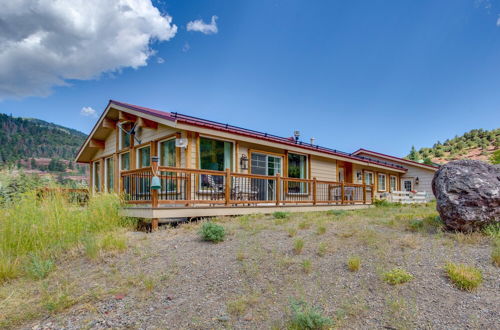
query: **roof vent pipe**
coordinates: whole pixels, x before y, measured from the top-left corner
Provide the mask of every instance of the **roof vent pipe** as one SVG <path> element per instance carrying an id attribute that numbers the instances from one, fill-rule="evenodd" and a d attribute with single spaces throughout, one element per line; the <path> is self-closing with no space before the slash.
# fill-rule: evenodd
<path id="1" fill-rule="evenodd" d="M 310 144 L 313 145 L 314 145 L 314 143 L 316 139 L 313 137 L 311 137 L 310 140 Z"/>

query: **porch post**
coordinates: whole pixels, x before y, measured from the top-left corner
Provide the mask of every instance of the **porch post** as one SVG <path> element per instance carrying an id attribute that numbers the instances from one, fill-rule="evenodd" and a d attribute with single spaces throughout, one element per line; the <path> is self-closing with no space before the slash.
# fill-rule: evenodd
<path id="1" fill-rule="evenodd" d="M 281 178 L 279 173 L 277 173 L 276 176 L 276 206 L 279 206 L 280 202 L 281 190 Z"/>
<path id="2" fill-rule="evenodd" d="M 230 194 L 231 184 L 230 179 L 231 181 L 231 173 L 229 168 L 226 169 L 225 178 L 225 205 L 228 206 L 229 206 L 230 198 Z"/>
<path id="3" fill-rule="evenodd" d="M 366 185 L 367 184 L 363 183 L 363 204 L 366 204 Z"/>
<path id="4" fill-rule="evenodd" d="M 317 203 L 317 179 L 315 176 L 313 179 L 313 205 L 316 205 Z"/>
<path id="5" fill-rule="evenodd" d="M 151 187 L 150 186 L 151 191 L 151 195 L 152 201 L 151 199 L 152 208 L 154 209 L 158 207 L 158 190 L 156 189 L 151 189 Z M 158 156 L 154 156 L 151 158 L 152 162 L 152 169 L 153 175 L 157 173 L 158 169 Z M 154 231 L 158 230 L 159 223 L 159 219 L 157 218 L 152 218 L 152 223 L 151 221 L 152 227 L 152 231 Z"/>
<path id="6" fill-rule="evenodd" d="M 344 204 L 345 196 L 344 181 L 342 181 L 341 184 L 341 204 Z"/>

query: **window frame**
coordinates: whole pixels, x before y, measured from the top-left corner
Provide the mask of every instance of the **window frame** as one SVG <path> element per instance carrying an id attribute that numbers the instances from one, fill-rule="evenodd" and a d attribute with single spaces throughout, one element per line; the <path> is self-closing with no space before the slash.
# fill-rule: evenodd
<path id="1" fill-rule="evenodd" d="M 112 156 L 104 158 L 104 179 L 105 187 L 104 187 L 106 192 L 110 192 L 114 192 L 115 175 L 114 175 L 116 163 L 115 165 L 114 158 L 115 157 Z M 108 181 L 108 160 L 112 160 L 113 162 L 113 180 L 111 186 L 111 191 L 110 190 L 108 186 L 109 182 Z"/>
<path id="2" fill-rule="evenodd" d="M 211 169 L 205 169 L 201 168 L 201 159 L 202 155 L 201 148 L 201 140 L 204 139 L 216 141 L 220 142 L 224 142 L 231 143 L 230 167 L 230 171 L 234 170 L 236 163 L 235 164 L 236 154 L 236 141 L 234 140 L 222 138 L 206 135 L 200 135 L 197 140 L 197 165 L 198 169 L 203 170 L 212 171 Z M 197 178 L 198 183 L 197 186 L 199 192 L 204 193 L 209 192 L 210 188 L 203 186 L 203 178 L 204 174 L 200 174 Z M 218 171 L 222 174 L 225 171 L 226 170 Z M 215 172 L 219 170 L 214 170 Z"/>
<path id="3" fill-rule="evenodd" d="M 309 159 L 309 155 L 307 154 L 296 152 L 287 152 L 286 157 L 286 168 L 287 172 L 286 174 L 288 178 L 292 178 L 304 180 L 309 180 L 309 174 L 310 168 Z M 305 157 L 304 166 L 305 164 L 304 174 L 305 178 L 296 178 L 290 176 L 290 158 L 289 160 L 290 155 L 296 155 Z M 309 195 L 309 182 L 299 182 L 300 192 L 290 192 L 290 184 L 295 182 L 287 182 L 286 193 L 288 195 Z"/>
<path id="4" fill-rule="evenodd" d="M 130 170 L 130 151 L 126 151 L 119 154 L 119 170 L 122 171 L 126 171 Z M 129 160 L 128 159 L 129 167 L 128 169 L 123 169 L 122 165 L 123 161 L 122 160 L 124 155 L 125 155 L 128 154 Z"/>
<path id="5" fill-rule="evenodd" d="M 92 190 L 95 194 L 97 192 L 102 192 L 101 179 L 101 171 L 100 166 L 102 166 L 101 161 L 102 160 L 100 160 L 93 161 L 92 166 L 93 175 L 92 189 Z M 96 173 L 99 172 L 98 175 L 98 180 L 96 180 Z M 99 169 L 95 168 L 98 166 L 96 165 L 99 165 Z M 96 185 L 97 183 L 97 187 Z"/>
<path id="6" fill-rule="evenodd" d="M 398 185 L 397 183 L 398 177 L 394 175 L 390 175 L 389 184 L 389 188 L 391 192 L 399 190 L 398 189 Z M 395 182 L 394 188 L 393 190 L 392 183 L 392 179 L 394 179 L 394 184 Z"/>
<path id="7" fill-rule="evenodd" d="M 135 149 L 136 157 L 136 169 L 144 168 L 152 166 L 151 165 L 151 146 L 148 142 L 148 144 L 138 147 Z M 149 165 L 144 166 L 140 166 L 141 160 L 142 162 L 142 157 L 140 157 L 141 150 L 145 149 L 148 148 L 149 148 Z"/>
<path id="8" fill-rule="evenodd" d="M 163 165 L 161 164 L 162 156 L 162 152 L 161 143 L 167 142 L 170 141 L 174 141 L 175 152 L 174 155 L 174 161 L 175 165 L 172 167 L 178 167 L 178 162 L 181 161 L 177 159 L 177 146 L 175 146 L 175 140 L 178 138 L 175 136 L 171 137 L 170 137 L 157 141 L 157 154 L 159 161 L 159 166 L 166 166 L 168 165 Z"/>
<path id="9" fill-rule="evenodd" d="M 377 173 L 377 190 L 380 192 L 386 192 L 387 190 L 387 175 L 384 173 Z M 380 177 L 383 176 L 384 189 L 381 189 L 381 188 L 380 181 L 381 183 Z"/>
<path id="10" fill-rule="evenodd" d="M 123 127 L 121 128 L 117 127 L 117 128 L 119 132 L 118 136 L 119 140 L 119 150 L 122 150 L 131 148 L 132 144 L 132 136 L 124 132 L 124 128 Z M 128 137 L 129 141 L 129 145 L 128 146 L 124 146 L 123 143 L 123 137 L 124 135 Z M 126 122 L 124 123 L 120 124 L 122 125 L 125 124 L 129 124 Z"/>
<path id="11" fill-rule="evenodd" d="M 366 185 L 374 185 L 375 181 L 375 179 L 374 172 L 372 171 L 365 171 L 365 174 L 364 181 Z M 371 175 L 371 179 L 370 182 L 368 182 L 367 184 L 366 179 L 368 175 Z"/>

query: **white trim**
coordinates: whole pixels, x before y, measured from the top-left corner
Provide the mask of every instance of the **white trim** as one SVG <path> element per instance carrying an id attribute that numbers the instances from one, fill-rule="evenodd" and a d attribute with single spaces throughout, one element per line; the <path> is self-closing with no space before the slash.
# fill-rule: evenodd
<path id="1" fill-rule="evenodd" d="M 374 172 L 372 171 L 365 170 L 365 177 L 363 179 L 365 183 L 365 184 L 372 185 L 376 182 L 375 181 Z M 366 183 L 366 176 L 367 174 L 371 174 L 371 179 L 369 183 Z"/>
<path id="2" fill-rule="evenodd" d="M 388 155 L 384 155 L 366 150 L 359 150 L 355 152 L 352 154 L 357 155 L 363 155 L 363 154 L 375 157 L 378 157 L 396 163 L 406 164 L 405 165 L 418 167 L 429 170 L 430 171 L 434 171 L 434 172 L 438 170 L 438 168 L 432 167 L 430 167 L 431 165 L 422 164 L 420 163 L 407 160 L 401 158 Z"/>
<path id="3" fill-rule="evenodd" d="M 92 184 L 92 192 L 95 193 L 96 193 L 96 165 L 98 162 L 102 167 L 102 164 L 100 164 L 102 160 L 103 159 L 99 159 L 92 162 L 92 169 L 93 173 Z M 100 174 L 99 172 L 99 179 L 98 181 L 100 186 L 101 182 Z M 101 189 L 98 191 L 97 192 L 102 192 L 102 186 Z M 100 172 L 100 168 L 99 171 Z"/>
<path id="4" fill-rule="evenodd" d="M 124 169 L 122 167 L 122 156 L 125 154 L 129 154 L 129 169 L 125 169 L 128 170 L 130 170 L 130 150 L 120 153 L 119 154 L 119 166 L 118 164 L 119 168 L 119 172 L 124 171 Z"/>
<path id="5" fill-rule="evenodd" d="M 162 151 L 160 146 L 162 142 L 168 142 L 166 141 L 176 140 L 177 137 L 175 135 L 158 141 L 157 142 L 157 155 L 160 167 L 165 165 L 161 165 L 161 159 L 162 159 L 161 155 L 161 151 Z M 182 159 L 182 152 L 181 155 L 181 159 L 179 160 L 175 159 L 175 160 L 176 165 L 178 160 L 180 162 Z M 176 151 L 175 156 L 177 159 L 177 153 Z M 176 166 L 175 164 L 174 166 Z M 189 144 L 189 141 L 188 142 Z"/>
<path id="6" fill-rule="evenodd" d="M 392 192 L 393 191 L 397 191 L 398 190 L 397 179 L 399 177 L 392 175 L 390 175 L 389 180 L 389 190 Z M 391 179 L 394 178 L 395 180 L 395 185 L 394 190 L 392 188 L 391 183 Z"/>
<path id="7" fill-rule="evenodd" d="M 137 148 L 135 149 L 136 153 L 136 169 L 142 168 L 144 168 L 139 166 L 140 157 L 139 156 L 139 152 L 141 149 L 150 148 L 150 159 L 151 157 L 151 145 L 150 144 L 146 145 L 145 145 L 139 148 Z M 151 159 L 150 162 L 151 164 Z"/>
<path id="8" fill-rule="evenodd" d="M 216 141 L 228 142 L 232 143 L 232 156 L 231 162 L 232 166 L 231 171 L 233 171 L 236 167 L 236 157 L 237 159 L 236 150 L 236 146 L 237 140 L 231 140 L 233 139 L 214 137 L 214 136 L 199 134 L 199 139 L 203 138 Z M 197 149 L 198 159 L 198 163 L 201 170 L 201 152 L 200 148 L 202 143 L 198 143 Z"/>
<path id="9" fill-rule="evenodd" d="M 103 191 L 108 192 L 108 161 L 106 160 L 111 159 L 113 160 L 113 171 L 115 170 L 114 167 L 117 165 L 115 164 L 114 163 L 114 158 L 115 157 L 112 156 L 104 158 L 104 187 Z M 114 189 L 114 184 L 116 179 L 113 175 L 113 191 Z"/>
<path id="10" fill-rule="evenodd" d="M 387 175 L 384 173 L 377 173 L 377 191 L 382 192 L 386 192 L 387 190 Z M 385 178 L 383 179 L 384 185 L 384 189 L 381 189 L 380 184 L 380 176 L 382 176 Z"/>

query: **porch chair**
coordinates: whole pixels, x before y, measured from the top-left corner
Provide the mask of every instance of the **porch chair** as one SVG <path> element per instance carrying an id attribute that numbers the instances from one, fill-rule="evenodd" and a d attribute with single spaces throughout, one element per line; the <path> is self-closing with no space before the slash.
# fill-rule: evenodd
<path id="1" fill-rule="evenodd" d="M 239 178 L 233 178 L 233 187 L 231 193 L 232 197 L 236 200 L 249 200 L 247 201 L 257 200 L 257 198 L 259 191 L 258 187 L 247 184 L 242 183 L 241 180 L 236 180 Z"/>
<path id="2" fill-rule="evenodd" d="M 216 183 L 215 179 L 214 179 L 213 175 L 207 175 L 207 180 L 210 190 L 210 194 L 211 200 L 219 200 L 224 198 L 225 196 L 225 185 L 220 183 Z"/>

